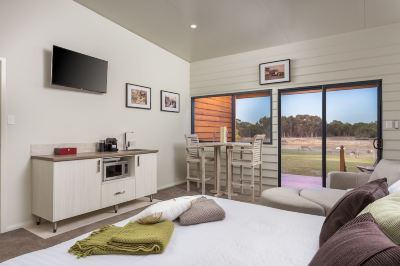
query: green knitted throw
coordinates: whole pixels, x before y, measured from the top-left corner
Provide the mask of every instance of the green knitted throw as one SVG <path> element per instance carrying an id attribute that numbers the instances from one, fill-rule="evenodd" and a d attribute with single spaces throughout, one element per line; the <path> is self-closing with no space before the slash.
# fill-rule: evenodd
<path id="1" fill-rule="evenodd" d="M 135 255 L 158 254 L 163 252 L 168 244 L 174 229 L 174 224 L 170 221 L 164 221 L 159 223 L 146 225 L 136 223 L 129 223 L 123 227 L 119 227 L 112 225 L 108 225 L 94 232 L 87 238 L 76 242 L 76 244 L 69 249 L 69 253 L 75 255 L 79 258 L 94 255 L 120 254 L 129 255 Z"/>

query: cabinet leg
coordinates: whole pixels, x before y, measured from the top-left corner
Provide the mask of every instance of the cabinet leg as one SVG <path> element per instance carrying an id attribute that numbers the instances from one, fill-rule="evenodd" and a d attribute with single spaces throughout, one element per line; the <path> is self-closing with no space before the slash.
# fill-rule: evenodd
<path id="1" fill-rule="evenodd" d="M 150 195 L 149 198 L 150 198 L 150 202 L 153 202 L 153 195 Z"/>
<path id="2" fill-rule="evenodd" d="M 57 231 L 57 222 L 53 222 L 53 233 L 56 233 Z"/>
<path id="3" fill-rule="evenodd" d="M 118 211 L 118 205 L 114 205 L 114 212 L 117 213 Z"/>
<path id="4" fill-rule="evenodd" d="M 40 225 L 41 223 L 41 218 L 40 217 L 36 217 L 36 225 Z"/>

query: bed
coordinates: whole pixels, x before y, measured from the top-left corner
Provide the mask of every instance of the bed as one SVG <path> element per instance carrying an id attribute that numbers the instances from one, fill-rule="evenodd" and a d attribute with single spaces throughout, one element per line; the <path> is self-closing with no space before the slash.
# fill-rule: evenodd
<path id="1" fill-rule="evenodd" d="M 6 261 L 1 265 L 40 265 L 44 266 L 63 265 L 91 265 L 95 266 L 108 265 L 128 266 L 137 265 L 156 266 L 201 265 L 216 265 L 220 266 L 229 265 L 307 265 L 318 249 L 318 242 L 320 229 L 324 220 L 324 217 L 286 211 L 257 205 L 219 198 L 213 198 L 226 210 L 226 217 L 224 221 L 188 226 L 182 226 L 176 224 L 174 233 L 168 246 L 164 253 L 159 255 L 137 256 L 124 256 L 118 255 L 94 256 L 78 259 L 66 252 L 77 240 L 87 237 L 89 233 L 49 248 L 30 253 Z M 121 226 L 125 224 L 130 220 L 125 220 L 115 224 Z"/>

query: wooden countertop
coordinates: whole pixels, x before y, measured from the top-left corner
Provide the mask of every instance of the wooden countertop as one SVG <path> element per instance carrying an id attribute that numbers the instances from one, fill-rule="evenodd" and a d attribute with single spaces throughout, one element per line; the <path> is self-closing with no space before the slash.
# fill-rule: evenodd
<path id="1" fill-rule="evenodd" d="M 156 153 L 159 151 L 158 150 L 136 149 L 127 151 L 109 152 L 97 152 L 79 153 L 75 155 L 41 155 L 31 156 L 31 159 L 35 159 L 49 161 L 57 162 L 66 161 L 80 160 L 89 159 L 108 158 L 131 157 L 137 155 L 152 153 Z"/>

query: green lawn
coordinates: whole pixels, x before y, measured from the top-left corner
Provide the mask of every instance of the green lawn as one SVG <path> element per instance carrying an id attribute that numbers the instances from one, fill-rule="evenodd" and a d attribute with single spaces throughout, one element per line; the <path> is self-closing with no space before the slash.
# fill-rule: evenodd
<path id="1" fill-rule="evenodd" d="M 300 175 L 315 176 L 322 176 L 321 165 L 322 158 L 321 154 L 314 151 L 300 151 L 296 150 L 282 149 L 282 173 L 287 173 Z M 347 156 L 345 157 L 347 169 L 348 172 L 359 172 L 355 165 L 364 165 L 368 166 L 373 164 L 375 160 L 372 154 L 363 154 L 357 158 L 353 156 Z M 339 153 L 335 154 L 327 154 L 327 174 L 331 171 L 339 171 Z"/>

